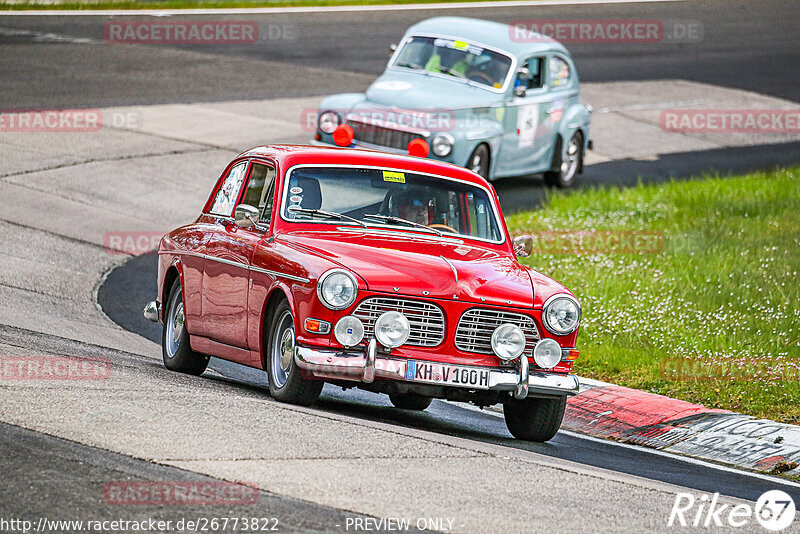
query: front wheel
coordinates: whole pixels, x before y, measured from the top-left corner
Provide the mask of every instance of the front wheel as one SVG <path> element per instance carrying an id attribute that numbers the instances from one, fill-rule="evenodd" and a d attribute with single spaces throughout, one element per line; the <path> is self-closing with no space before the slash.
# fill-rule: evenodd
<path id="1" fill-rule="evenodd" d="M 474 150 L 470 156 L 467 165 L 468 169 L 488 180 L 489 176 L 489 148 L 484 144 L 479 144 Z"/>
<path id="2" fill-rule="evenodd" d="M 547 185 L 562 188 L 571 187 L 576 181 L 577 175 L 583 164 L 583 136 L 580 131 L 576 131 L 567 144 L 566 150 L 562 150 L 562 146 L 561 137 L 558 138 L 554 151 L 551 169 L 544 173 L 544 178 Z"/>
<path id="3" fill-rule="evenodd" d="M 294 356 L 296 341 L 293 317 L 288 302 L 284 300 L 275 309 L 269 331 L 266 363 L 270 394 L 274 399 L 282 402 L 306 406 L 310 405 L 317 400 L 324 385 L 322 381 L 314 381 L 303 378 L 294 360 Z"/>
<path id="4" fill-rule="evenodd" d="M 390 394 L 389 397 L 392 404 L 396 407 L 400 409 L 419 411 L 423 411 L 429 407 L 432 401 L 432 398 L 412 393 L 408 393 L 404 394 Z"/>
<path id="5" fill-rule="evenodd" d="M 538 442 L 544 442 L 553 438 L 561 426 L 566 406 L 566 396 L 555 398 L 530 398 L 519 401 L 515 400 L 504 403 L 503 409 L 505 419 L 508 429 L 515 438 L 522 440 Z"/>
<path id="6" fill-rule="evenodd" d="M 209 356 L 191 350 L 189 336 L 186 328 L 184 308 L 180 278 L 176 278 L 170 290 L 164 317 L 164 325 L 162 335 L 162 354 L 165 367 L 170 370 L 197 376 L 204 372 L 209 362 Z"/>

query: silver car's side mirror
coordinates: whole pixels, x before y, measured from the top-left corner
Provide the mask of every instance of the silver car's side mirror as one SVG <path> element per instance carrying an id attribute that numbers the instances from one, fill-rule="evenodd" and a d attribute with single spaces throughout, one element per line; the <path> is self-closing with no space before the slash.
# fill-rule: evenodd
<path id="1" fill-rule="evenodd" d="M 242 228 L 246 228 L 258 226 L 259 210 L 251 205 L 245 204 L 241 204 L 236 207 L 234 214 L 234 221 L 236 225 Z"/>
<path id="2" fill-rule="evenodd" d="M 393 43 L 389 45 L 390 55 L 394 53 L 397 50 L 398 46 L 398 45 Z"/>
<path id="3" fill-rule="evenodd" d="M 522 67 L 518 69 L 517 74 L 519 79 L 522 80 L 526 81 L 530 80 L 531 76 L 529 69 L 526 67 Z"/>
<path id="4" fill-rule="evenodd" d="M 527 257 L 531 255 L 533 248 L 533 238 L 529 235 L 522 235 L 514 238 L 513 243 L 515 254 L 519 257 Z"/>

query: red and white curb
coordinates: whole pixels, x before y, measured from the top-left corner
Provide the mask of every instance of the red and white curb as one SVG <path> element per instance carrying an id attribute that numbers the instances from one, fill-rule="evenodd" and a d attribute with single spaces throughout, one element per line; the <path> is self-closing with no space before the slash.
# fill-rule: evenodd
<path id="1" fill-rule="evenodd" d="M 742 468 L 769 472 L 775 470 L 791 475 L 800 475 L 800 426 L 785 424 L 728 411 L 708 408 L 704 406 L 655 394 L 588 379 L 581 378 L 581 393 L 569 399 L 562 428 L 589 435 L 685 455 Z"/>

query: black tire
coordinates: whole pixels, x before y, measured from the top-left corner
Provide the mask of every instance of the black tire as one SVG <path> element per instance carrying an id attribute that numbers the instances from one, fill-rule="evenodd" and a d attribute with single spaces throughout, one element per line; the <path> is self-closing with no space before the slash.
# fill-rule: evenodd
<path id="1" fill-rule="evenodd" d="M 432 398 L 412 393 L 405 394 L 390 394 L 389 397 L 392 404 L 396 407 L 400 409 L 419 411 L 423 411 L 429 407 L 432 401 Z"/>
<path id="2" fill-rule="evenodd" d="M 504 416 L 508 429 L 515 438 L 522 440 L 538 442 L 546 442 L 555 436 L 561 426 L 566 406 L 566 396 L 555 398 L 530 398 L 519 401 L 510 401 L 504 404 Z"/>
<path id="3" fill-rule="evenodd" d="M 193 351 L 191 348 L 183 311 L 182 288 L 180 282 L 180 278 L 176 278 L 169 292 L 164 314 L 164 324 L 162 332 L 162 356 L 165 367 L 172 371 L 198 376 L 206 370 L 209 360 L 209 356 Z"/>
<path id="4" fill-rule="evenodd" d="M 468 159 L 466 167 L 484 178 L 488 180 L 489 178 L 490 155 L 488 147 L 484 144 L 479 144 L 474 150 Z"/>
<path id="5" fill-rule="evenodd" d="M 307 380 L 301 376 L 301 372 L 294 360 L 294 349 L 296 341 L 294 331 L 294 320 L 288 302 L 283 300 L 275 309 L 271 317 L 267 340 L 266 368 L 269 384 L 270 395 L 277 401 L 304 406 L 308 406 L 314 403 L 318 398 L 324 385 L 323 381 Z M 285 359 L 280 358 L 285 355 Z"/>
<path id="6" fill-rule="evenodd" d="M 580 131 L 576 131 L 571 138 L 567 148 L 568 156 L 566 163 L 563 158 L 562 141 L 561 137 L 559 137 L 554 148 L 553 158 L 550 170 L 544 173 L 544 179 L 547 185 L 552 187 L 567 188 L 573 186 L 577 181 L 577 177 L 583 167 L 583 135 Z"/>

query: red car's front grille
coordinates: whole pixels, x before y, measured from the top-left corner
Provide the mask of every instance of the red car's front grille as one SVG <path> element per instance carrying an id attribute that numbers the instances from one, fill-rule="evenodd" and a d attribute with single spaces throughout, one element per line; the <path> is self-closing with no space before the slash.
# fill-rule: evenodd
<path id="1" fill-rule="evenodd" d="M 410 324 L 410 335 L 406 344 L 427 347 L 433 347 L 443 343 L 445 334 L 445 324 L 443 311 L 437 306 L 428 302 L 388 297 L 372 297 L 364 300 L 357 307 L 353 315 L 359 318 L 364 325 L 365 339 L 371 339 L 375 322 L 379 316 L 388 311 L 399 311 L 407 318 Z"/>
<path id="2" fill-rule="evenodd" d="M 509 323 L 516 325 L 522 329 L 526 337 L 526 352 L 530 352 L 540 337 L 536 326 L 532 318 L 526 315 L 485 308 L 471 308 L 462 315 L 458 325 L 454 343 L 458 349 L 466 352 L 486 354 L 493 354 L 491 343 L 491 338 L 495 329 L 502 324 Z"/>

